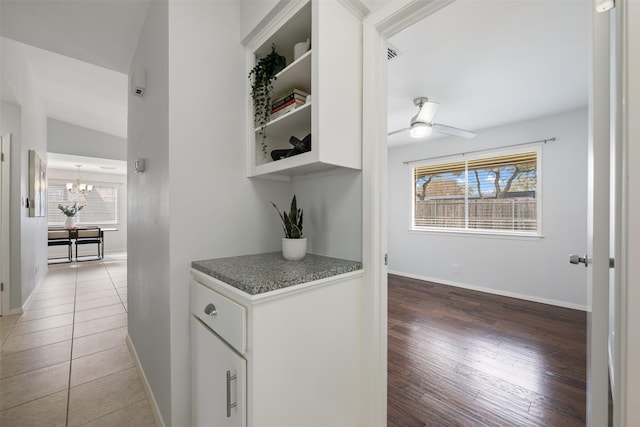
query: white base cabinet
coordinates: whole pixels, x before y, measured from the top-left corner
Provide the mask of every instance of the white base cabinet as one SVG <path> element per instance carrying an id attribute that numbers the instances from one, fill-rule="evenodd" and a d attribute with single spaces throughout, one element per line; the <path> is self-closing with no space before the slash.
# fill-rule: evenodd
<path id="1" fill-rule="evenodd" d="M 191 315 L 192 361 L 192 417 L 192 426 L 199 427 L 213 426 L 220 427 L 246 427 L 246 398 L 244 393 L 246 389 L 246 360 L 239 355 L 232 349 L 201 321 L 195 317 Z"/>
<path id="2" fill-rule="evenodd" d="M 226 299 L 246 309 L 246 350 L 240 355 L 226 348 L 246 363 L 246 425 L 250 427 L 355 427 L 363 425 L 365 402 L 363 370 L 365 356 L 362 351 L 365 332 L 362 309 L 362 270 L 256 295 L 250 295 L 206 274 L 192 270 L 192 287 L 206 287 Z M 199 417 L 219 416 L 218 410 L 198 407 L 212 405 L 206 396 L 212 393 L 203 382 L 220 381 L 217 377 L 228 370 L 225 357 L 199 359 L 195 353 L 202 350 L 197 344 L 194 352 L 193 391 L 194 413 Z M 200 331 L 204 326 L 200 323 L 193 333 L 192 340 L 205 339 Z M 218 313 L 218 320 L 223 320 L 225 313 Z M 208 348 L 204 351 L 213 353 L 214 349 Z M 235 425 L 213 423 L 207 425 Z M 238 372 L 242 372 L 242 368 L 234 368 Z"/>

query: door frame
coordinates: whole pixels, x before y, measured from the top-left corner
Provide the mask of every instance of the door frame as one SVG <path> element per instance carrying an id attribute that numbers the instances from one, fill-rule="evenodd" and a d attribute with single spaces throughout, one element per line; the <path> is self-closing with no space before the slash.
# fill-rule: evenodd
<path id="1" fill-rule="evenodd" d="M 371 357 L 365 359 L 364 371 L 373 375 L 365 375 L 367 398 L 363 413 L 367 416 L 363 425 L 384 427 L 387 423 L 387 281 L 388 268 L 386 264 L 387 248 L 387 144 L 386 140 L 387 96 L 387 70 L 386 55 L 388 38 L 449 4 L 455 0 L 395 0 L 368 15 L 363 21 L 363 169 L 363 263 L 365 275 L 365 304 L 364 319 L 365 325 L 370 325 L 369 334 L 364 337 L 364 346 Z"/>
<path id="2" fill-rule="evenodd" d="M 620 385 L 623 391 L 618 400 L 622 403 L 620 425 L 640 425 L 640 407 L 637 403 L 640 399 L 640 366 L 637 362 L 640 357 L 640 336 L 637 332 L 637 326 L 640 322 L 640 266 L 637 260 L 640 256 L 640 194 L 637 189 L 640 184 L 640 171 L 637 166 L 640 162 L 640 122 L 631 119 L 640 115 L 640 81 L 636 78 L 640 70 L 640 50 L 631 42 L 640 39 L 640 3 L 635 1 L 619 0 L 619 4 L 623 10 L 621 36 L 623 40 L 621 44 L 622 78 L 621 77 L 623 106 L 622 113 L 622 149 L 623 156 L 622 213 L 622 248 L 620 257 L 623 309 L 620 321 L 621 325 L 619 335 L 622 346 L 620 353 L 621 378 Z"/>
<path id="3" fill-rule="evenodd" d="M 11 144 L 11 133 L 0 137 L 1 146 L 2 160 L 0 168 L 1 172 L 1 187 L 0 192 L 1 196 L 0 207 L 0 251 L 3 255 L 0 261 L 0 280 L 3 285 L 3 290 L 0 294 L 0 315 L 6 315 L 10 313 L 10 212 L 10 196 Z"/>
<path id="4" fill-rule="evenodd" d="M 386 426 L 387 400 L 387 268 L 385 261 L 387 250 L 387 152 L 386 139 L 387 91 L 387 70 L 386 59 L 387 39 L 391 36 L 453 2 L 455 0 L 398 0 L 389 3 L 368 15 L 363 22 L 363 252 L 363 261 L 368 292 L 367 299 L 369 311 L 365 313 L 365 323 L 371 326 L 371 336 L 366 337 L 371 356 L 366 368 L 375 374 L 368 385 L 372 395 L 370 401 L 373 409 L 369 411 L 371 419 L 368 425 Z M 617 412 L 625 408 L 626 396 L 621 384 L 617 384 L 618 394 Z M 618 320 L 622 331 L 626 332 L 627 311 L 620 311 Z M 616 377 L 626 378 L 626 363 L 620 363 Z M 619 262 L 620 276 L 626 277 L 626 262 Z M 627 191 L 622 194 L 621 206 L 626 206 Z M 618 12 L 620 22 L 624 21 L 624 8 Z M 621 120 L 626 123 L 628 118 L 623 111 Z M 625 235 L 625 224 L 623 220 L 621 234 Z M 624 358 L 624 349 L 618 353 Z M 623 140 L 625 146 L 629 143 Z"/>

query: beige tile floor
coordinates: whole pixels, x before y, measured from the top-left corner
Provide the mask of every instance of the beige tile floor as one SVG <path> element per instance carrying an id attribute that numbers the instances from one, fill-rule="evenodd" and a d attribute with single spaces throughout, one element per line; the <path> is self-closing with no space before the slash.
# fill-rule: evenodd
<path id="1" fill-rule="evenodd" d="M 125 340 L 127 321 L 127 272 L 126 255 L 110 255 L 101 261 L 78 263 L 50 266 L 48 273 L 24 313 L 20 315 L 0 317 L 0 426 L 60 426 L 156 426 L 152 410 Z"/>

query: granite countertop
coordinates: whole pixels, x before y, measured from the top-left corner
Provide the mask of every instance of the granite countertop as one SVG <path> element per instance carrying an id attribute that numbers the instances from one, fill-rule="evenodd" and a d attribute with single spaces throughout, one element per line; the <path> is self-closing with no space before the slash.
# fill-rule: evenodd
<path id="1" fill-rule="evenodd" d="M 361 262 L 308 254 L 302 261 L 288 261 L 283 258 L 281 252 L 268 253 L 197 261 L 192 262 L 192 268 L 211 276 L 251 295 L 259 294 L 338 275 L 363 269 Z"/>

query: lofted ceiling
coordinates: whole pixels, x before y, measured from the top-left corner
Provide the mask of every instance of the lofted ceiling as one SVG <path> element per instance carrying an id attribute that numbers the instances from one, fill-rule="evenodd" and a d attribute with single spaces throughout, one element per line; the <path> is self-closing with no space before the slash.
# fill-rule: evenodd
<path id="1" fill-rule="evenodd" d="M 121 73 L 127 74 L 134 54 L 141 27 L 148 11 L 149 0 L 1 0 L 0 5 L 0 34 L 4 37 Z"/>
<path id="2" fill-rule="evenodd" d="M 128 75 L 39 48 L 7 39 L 3 39 L 4 46 L 12 45 L 14 52 L 19 51 L 29 64 L 39 95 L 47 116 L 54 119 L 124 138 L 127 134 Z M 2 90 L 3 101 L 11 102 L 12 90 Z"/>
<path id="3" fill-rule="evenodd" d="M 524 0 L 512 1 L 458 0 L 389 39 L 390 45 L 398 50 L 399 55 L 388 62 L 388 131 L 409 127 L 410 118 L 418 112 L 412 101 L 415 97 L 424 96 L 441 104 L 433 122 L 479 132 L 483 129 L 573 110 L 587 106 L 589 16 L 591 2 L 583 0 L 568 1 Z M 406 132 L 388 137 L 390 147 L 436 139 L 440 136 L 436 133 L 424 140 L 411 139 Z"/>
<path id="4" fill-rule="evenodd" d="M 0 33 L 4 47 L 11 45 L 10 51 L 17 52 L 28 62 L 43 105 L 48 117 L 123 138 L 127 138 L 128 73 L 150 0 L 92 0 L 88 1 L 68 0 L 1 0 L 0 5 Z M 3 77 L 0 96 L 3 101 L 19 104 L 19 97 Z M 84 170 L 97 169 L 104 173 L 115 170 L 110 166 L 92 163 L 101 160 L 84 158 Z M 60 160 L 54 156 L 52 167 L 65 168 L 68 162 L 77 163 L 79 159 Z M 3 52 L 2 61 L 12 60 Z M 119 172 L 123 165 L 118 165 Z"/>

